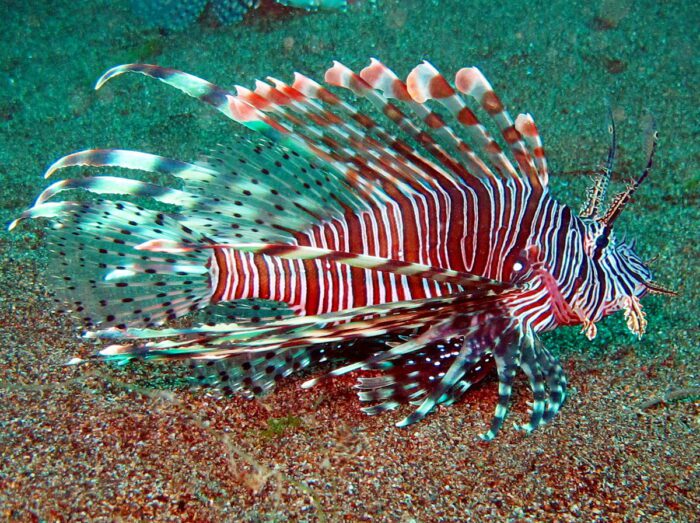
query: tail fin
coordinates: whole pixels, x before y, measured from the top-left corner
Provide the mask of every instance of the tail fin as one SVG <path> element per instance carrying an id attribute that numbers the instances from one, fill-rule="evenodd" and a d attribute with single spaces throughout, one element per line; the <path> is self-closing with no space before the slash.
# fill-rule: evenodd
<path id="1" fill-rule="evenodd" d="M 208 264 L 211 253 L 207 251 L 192 251 L 187 253 L 162 255 L 138 251 L 134 247 L 145 241 L 156 238 L 171 237 L 185 242 L 202 241 L 202 237 L 181 224 L 172 216 L 125 202 L 100 200 L 91 202 L 51 202 L 38 205 L 26 212 L 24 217 L 44 216 L 53 219 L 53 228 L 48 231 L 48 242 L 58 257 L 48 271 L 61 281 L 56 290 L 58 300 L 67 305 L 67 309 L 79 315 L 87 327 L 138 327 L 156 326 L 208 305 L 211 293 Z"/>

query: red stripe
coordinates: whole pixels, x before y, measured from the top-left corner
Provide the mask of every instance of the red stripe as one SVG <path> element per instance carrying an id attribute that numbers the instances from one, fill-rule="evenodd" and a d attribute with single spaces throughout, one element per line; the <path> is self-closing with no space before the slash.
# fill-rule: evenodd
<path id="1" fill-rule="evenodd" d="M 457 188 L 451 188 L 448 193 L 451 205 L 450 216 L 447 217 L 445 224 L 445 239 L 448 257 L 446 267 L 465 271 L 462 253 L 462 239 L 464 235 L 465 228 L 464 219 L 465 198 Z"/>
<path id="2" fill-rule="evenodd" d="M 210 301 L 213 304 L 220 302 L 226 289 L 227 282 L 229 278 L 228 267 L 227 268 L 226 257 L 222 248 L 214 248 L 213 251 L 214 257 L 213 262 L 216 263 L 219 271 L 215 289 Z"/>
<path id="3" fill-rule="evenodd" d="M 243 267 L 244 259 L 242 255 L 239 251 L 229 251 L 229 256 L 231 260 L 232 266 L 236 268 L 238 273 L 238 277 L 237 282 L 235 287 L 230 289 L 230 295 L 233 299 L 237 298 L 242 295 L 243 291 L 243 275 L 241 267 Z"/>
<path id="4" fill-rule="evenodd" d="M 253 258 L 253 262 L 258 272 L 258 292 L 256 297 L 264 299 L 272 299 L 272 291 L 270 287 L 269 268 L 264 256 L 254 255 Z M 253 290 L 249 296 L 253 297 Z M 254 290 L 255 283 L 254 281 L 252 287 Z"/>
<path id="5" fill-rule="evenodd" d="M 365 270 L 353 267 L 350 271 L 350 280 L 352 287 L 352 293 L 353 297 L 352 306 L 361 306 L 367 304 L 367 291 L 365 283 Z M 361 236 L 360 217 L 356 214 L 348 211 L 345 215 L 349 236 L 348 241 L 350 251 L 356 253 L 364 253 L 364 248 Z"/>

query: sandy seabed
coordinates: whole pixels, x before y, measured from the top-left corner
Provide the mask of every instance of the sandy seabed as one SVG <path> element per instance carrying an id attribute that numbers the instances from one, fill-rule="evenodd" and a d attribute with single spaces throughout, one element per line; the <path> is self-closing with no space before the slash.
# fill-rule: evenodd
<path id="1" fill-rule="evenodd" d="M 571 393 L 560 415 L 549 425 L 527 436 L 508 427 L 489 445 L 476 438 L 489 421 L 497 394 L 495 381 L 488 381 L 451 408 L 441 408 L 421 423 L 402 430 L 393 426 L 411 407 L 376 418 L 360 414 L 351 376 L 300 393 L 301 377 L 287 380 L 263 400 L 222 399 L 185 386 L 183 370 L 153 365 L 65 367 L 64 362 L 96 349 L 79 338 L 79 326 L 72 318 L 53 312 L 41 222 L 28 224 L 13 233 L 0 232 L 0 518 L 9 521 L 421 521 L 696 521 L 700 502 L 700 421 L 698 343 L 699 263 L 698 33 L 700 14 L 693 2 L 602 1 L 587 6 L 558 1 L 545 8 L 526 2 L 511 2 L 506 9 L 485 1 L 379 1 L 377 8 L 359 3 L 346 13 L 309 14 L 265 5 L 234 27 L 214 27 L 207 18 L 185 31 L 163 35 L 133 19 L 127 2 L 48 2 L 5 1 L 0 30 L 0 218 L 6 224 L 30 204 L 46 183 L 40 175 L 53 160 L 75 150 L 92 147 L 132 148 L 190 160 L 240 130 L 222 116 L 160 83 L 133 75 L 115 80 L 96 94 L 91 88 L 96 78 L 111 65 L 139 61 L 179 68 L 227 87 L 272 74 L 286 79 L 296 69 L 319 79 L 334 58 L 359 69 L 374 55 L 403 74 L 426 58 L 448 75 L 463 66 L 479 65 L 514 112 L 531 111 L 539 125 L 554 173 L 551 187 L 559 199 L 578 208 L 589 179 L 570 172 L 596 168 L 607 151 L 604 99 L 608 98 L 618 121 L 620 154 L 616 187 L 643 167 L 643 114 L 654 113 L 661 136 L 654 173 L 619 226 L 638 240 L 644 257 L 660 256 L 654 267 L 656 279 L 682 292 L 679 298 L 651 297 L 644 301 L 650 327 L 641 342 L 629 336 L 620 314 L 603 321 L 592 344 L 573 327 L 544 336 L 544 342 L 560 355 L 569 379 Z M 523 419 L 530 398 L 526 383 L 520 378 L 509 421 Z"/>

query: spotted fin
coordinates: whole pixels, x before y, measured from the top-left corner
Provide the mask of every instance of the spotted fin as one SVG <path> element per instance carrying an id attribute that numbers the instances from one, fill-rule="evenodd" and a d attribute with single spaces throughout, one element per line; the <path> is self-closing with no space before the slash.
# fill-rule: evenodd
<path id="1" fill-rule="evenodd" d="M 269 300 L 257 299 L 243 299 L 233 301 L 219 302 L 204 309 L 198 319 L 206 324 L 213 325 L 219 323 L 259 323 L 265 321 L 281 320 L 281 319 L 294 314 L 294 312 L 286 303 Z"/>
<path id="2" fill-rule="evenodd" d="M 527 377 L 534 397 L 529 421 L 525 424 L 514 423 L 514 427 L 528 433 L 550 420 L 557 413 L 565 398 L 566 390 L 566 381 L 563 371 L 556 358 L 537 340 L 534 332 L 515 321 L 510 321 L 499 326 L 494 335 L 491 351 L 495 360 L 499 383 L 498 402 L 488 431 L 480 436 L 483 440 L 490 441 L 496 436 L 502 426 L 509 409 L 513 380 L 518 370 L 522 370 Z"/>
<path id="3" fill-rule="evenodd" d="M 126 202 L 100 200 L 92 202 L 51 202 L 38 205 L 29 212 L 33 216 L 52 218 L 53 226 L 46 234 L 51 250 L 57 254 L 57 260 L 47 268 L 59 281 L 56 290 L 57 296 L 67 305 L 67 309 L 79 316 L 88 327 L 156 326 L 206 306 L 211 293 L 207 263 L 211 253 L 207 251 L 195 251 L 180 254 L 147 256 L 134 249 L 135 245 L 156 237 L 167 236 L 181 240 L 200 241 L 199 237 L 167 215 Z"/>
<path id="4" fill-rule="evenodd" d="M 277 382 L 295 372 L 326 360 L 326 349 L 324 345 L 319 347 L 302 348 L 279 351 L 270 351 L 262 353 L 246 353 L 223 359 L 213 360 L 191 360 L 190 367 L 193 372 L 193 379 L 196 385 L 218 389 L 225 394 L 239 394 L 248 398 L 264 394 L 273 389 Z"/>
<path id="5" fill-rule="evenodd" d="M 234 146 L 220 149 L 197 163 L 189 163 L 141 152 L 110 149 L 85 150 L 61 158 L 46 171 L 47 178 L 59 171 L 74 166 L 117 167 L 171 176 L 183 182 L 183 188 L 177 189 L 132 179 L 109 176 L 98 176 L 64 180 L 54 183 L 42 192 L 35 203 L 35 207 L 53 199 L 62 192 L 77 189 L 103 195 L 132 195 L 179 207 L 181 212 L 177 219 L 180 224 L 215 239 L 295 242 L 294 232 L 301 231 L 321 221 L 340 216 L 349 209 L 356 210 L 366 209 L 366 203 L 337 176 L 295 152 L 265 140 L 252 141 L 239 136 Z M 12 223 L 12 228 L 21 220 L 35 216 L 30 210 Z"/>
<path id="6" fill-rule="evenodd" d="M 377 354 L 366 360 L 334 370 L 328 375 L 340 375 L 350 370 L 379 368 L 381 375 L 359 378 L 357 387 L 360 401 L 377 402 L 374 406 L 362 408 L 367 414 L 375 414 L 396 408 L 402 403 L 409 402 L 418 405 L 415 411 L 397 423 L 399 427 L 419 422 L 438 405 L 452 403 L 496 368 L 499 382 L 498 402 L 488 431 L 481 436 L 486 441 L 493 439 L 501 428 L 509 408 L 513 378 L 519 368 L 527 376 L 533 395 L 533 403 L 529 421 L 522 425 L 516 423 L 515 427 L 528 433 L 550 420 L 558 411 L 565 397 L 566 383 L 562 369 L 557 361 L 529 331 L 522 332 L 519 324 L 498 310 L 497 305 L 493 312 L 481 312 L 463 315 L 459 320 L 450 320 L 452 326 L 460 326 L 460 335 L 444 339 L 438 339 L 418 347 L 415 341 L 409 339 L 382 353 Z"/>
<path id="7" fill-rule="evenodd" d="M 436 383 L 440 382 L 462 348 L 466 340 L 462 337 L 456 337 L 451 339 L 432 343 L 416 353 L 407 354 L 392 360 L 383 366 L 379 366 L 382 375 L 367 377 L 359 377 L 356 387 L 360 401 L 380 403 L 361 409 L 371 415 L 395 408 L 403 403 L 422 404 L 429 392 L 435 389 Z M 474 363 L 466 367 L 464 376 L 456 381 L 454 385 L 443 392 L 434 404 L 450 404 L 457 400 L 470 386 L 479 382 L 491 372 L 494 366 L 492 357 L 487 353 L 474 358 Z"/>

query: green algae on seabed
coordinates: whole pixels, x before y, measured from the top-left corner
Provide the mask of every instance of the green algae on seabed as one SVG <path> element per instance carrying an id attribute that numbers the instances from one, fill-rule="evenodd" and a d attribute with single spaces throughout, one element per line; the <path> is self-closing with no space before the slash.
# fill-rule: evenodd
<path id="1" fill-rule="evenodd" d="M 261 438 L 270 439 L 278 438 L 290 429 L 297 428 L 302 426 L 302 419 L 296 416 L 290 415 L 285 417 L 275 418 L 269 418 L 267 421 L 267 428 L 258 433 Z"/>

